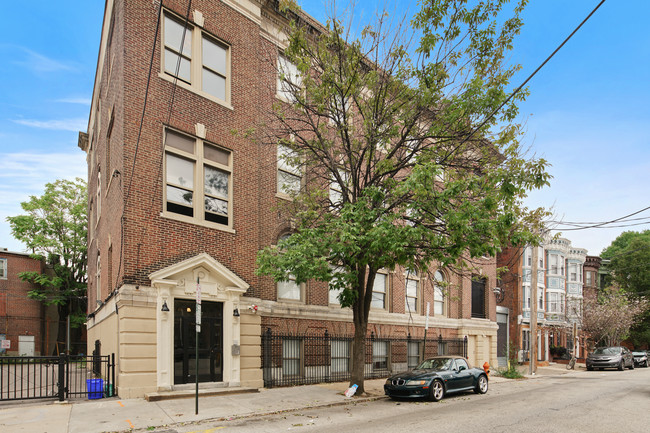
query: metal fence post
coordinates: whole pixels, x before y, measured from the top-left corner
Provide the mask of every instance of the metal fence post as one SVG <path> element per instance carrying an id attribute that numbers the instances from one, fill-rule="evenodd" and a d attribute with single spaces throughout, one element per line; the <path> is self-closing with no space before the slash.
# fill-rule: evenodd
<path id="1" fill-rule="evenodd" d="M 269 327 L 266 331 L 262 336 L 263 346 L 263 356 L 262 363 L 263 375 L 263 379 L 265 387 L 270 388 L 272 387 L 273 383 L 271 376 L 271 370 L 272 366 L 271 363 L 272 335 L 271 328 Z"/>
<path id="2" fill-rule="evenodd" d="M 468 337 L 466 336 L 464 336 L 463 351 L 463 355 L 466 359 L 467 358 L 468 352 Z"/>
<path id="3" fill-rule="evenodd" d="M 66 356 L 62 352 L 59 356 L 58 365 L 58 398 L 60 402 L 64 401 L 65 397 L 65 378 Z"/>
<path id="4" fill-rule="evenodd" d="M 96 339 L 95 344 L 95 348 L 92 355 L 93 355 L 93 372 L 96 377 L 99 377 L 101 374 L 101 341 Z"/>

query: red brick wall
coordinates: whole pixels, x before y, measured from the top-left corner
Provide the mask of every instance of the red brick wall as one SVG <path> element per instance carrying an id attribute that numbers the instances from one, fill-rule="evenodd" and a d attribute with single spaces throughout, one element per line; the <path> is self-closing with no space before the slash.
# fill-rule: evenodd
<path id="1" fill-rule="evenodd" d="M 0 279 L 0 333 L 6 334 L 6 339 L 11 340 L 11 347 L 7 351 L 18 352 L 18 336 L 30 335 L 35 337 L 35 352 L 40 352 L 42 345 L 41 337 L 43 316 L 42 303 L 28 298 L 27 293 L 36 287 L 32 284 L 21 280 L 17 274 L 24 272 L 43 272 L 44 268 L 42 262 L 32 259 L 26 255 L 0 251 L 0 259 L 7 259 L 7 279 Z"/>

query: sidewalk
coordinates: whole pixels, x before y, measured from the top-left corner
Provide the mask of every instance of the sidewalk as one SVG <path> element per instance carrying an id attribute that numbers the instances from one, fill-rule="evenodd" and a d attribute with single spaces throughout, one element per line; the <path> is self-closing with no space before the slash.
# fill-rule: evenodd
<path id="1" fill-rule="evenodd" d="M 0 431 L 34 433 L 89 433 L 135 431 L 147 431 L 147 428 L 167 426 L 169 428 L 176 424 L 210 420 L 223 420 L 293 411 L 310 408 L 364 402 L 384 398 L 383 387 L 385 379 L 365 380 L 367 396 L 347 398 L 343 395 L 348 383 L 338 383 L 267 389 L 262 389 L 257 393 L 235 394 L 199 398 L 199 414 L 195 416 L 195 400 L 191 398 L 148 402 L 143 399 L 126 399 L 111 398 L 96 400 L 79 400 L 61 404 L 50 402 L 11 403 L 0 405 Z M 570 373 L 564 364 L 539 367 L 536 375 L 531 378 Z M 491 373 L 490 385 L 506 382 L 510 380 Z M 584 366 L 576 365 L 576 370 L 584 370 Z"/>

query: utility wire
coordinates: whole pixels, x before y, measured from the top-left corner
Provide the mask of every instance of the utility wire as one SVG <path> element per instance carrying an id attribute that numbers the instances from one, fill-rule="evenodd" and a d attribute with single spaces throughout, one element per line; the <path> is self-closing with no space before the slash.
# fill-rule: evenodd
<path id="1" fill-rule="evenodd" d="M 460 146 L 466 142 L 478 131 L 499 111 L 518 93 L 519 93 L 524 86 L 536 75 L 538 71 L 542 69 L 545 65 L 572 37 L 590 18 L 600 7 L 606 0 L 601 0 L 600 2 L 591 12 L 574 30 L 544 61 L 525 81 L 510 94 L 506 100 L 502 103 L 475 128 L 459 145 Z"/>
<path id="2" fill-rule="evenodd" d="M 650 205 L 640 210 L 624 216 L 613 220 L 600 223 L 588 226 L 581 227 L 577 228 L 557 229 L 551 229 L 549 230 L 562 231 L 569 231 L 582 230 L 592 228 L 597 228 L 605 226 L 625 219 L 650 209 Z M 644 222 L 640 224 L 645 224 Z"/>

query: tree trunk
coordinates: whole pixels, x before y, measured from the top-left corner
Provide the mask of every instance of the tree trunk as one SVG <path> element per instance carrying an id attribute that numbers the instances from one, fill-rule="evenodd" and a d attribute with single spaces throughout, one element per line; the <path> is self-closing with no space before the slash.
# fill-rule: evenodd
<path id="1" fill-rule="evenodd" d="M 53 355 L 58 355 L 61 353 L 65 353 L 66 333 L 67 328 L 68 304 L 60 304 L 57 309 L 58 313 L 58 328 L 56 342 L 55 346 L 53 350 Z M 62 346 L 63 350 L 59 350 Z"/>
<path id="2" fill-rule="evenodd" d="M 364 371 L 365 371 L 366 340 L 368 323 L 368 318 L 372 296 L 372 289 L 376 272 L 370 269 L 366 278 L 365 265 L 358 273 L 358 297 L 353 307 L 354 338 L 353 341 L 352 366 L 350 380 L 350 386 L 356 384 L 358 387 L 356 393 L 360 395 L 365 393 L 364 381 L 365 377 Z"/>

